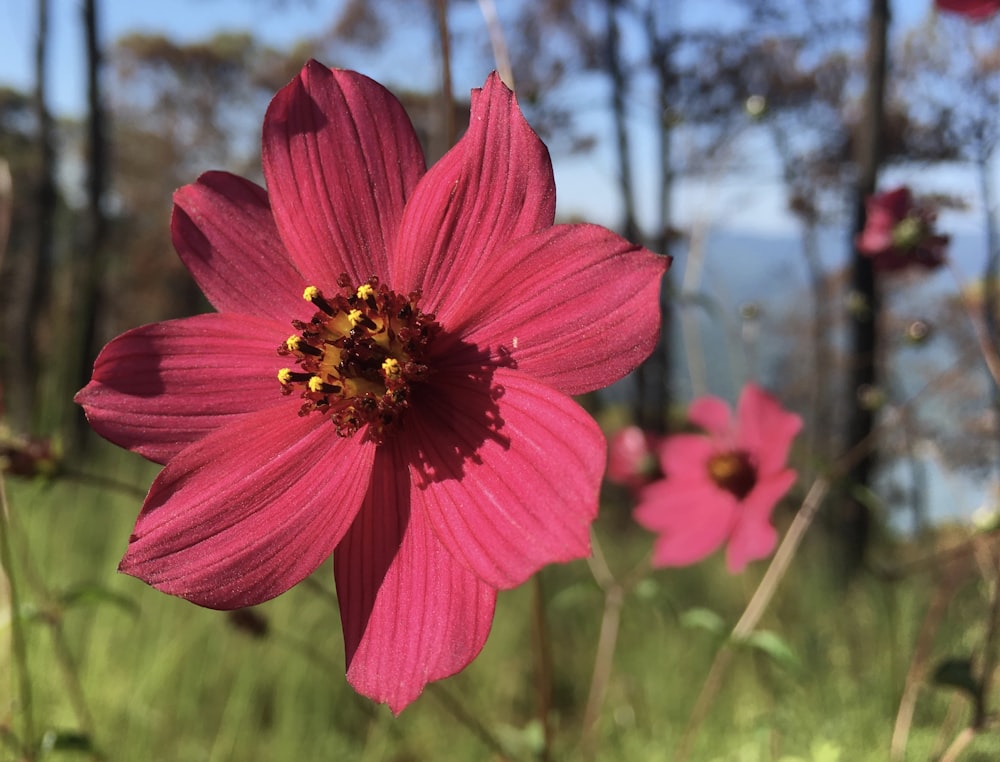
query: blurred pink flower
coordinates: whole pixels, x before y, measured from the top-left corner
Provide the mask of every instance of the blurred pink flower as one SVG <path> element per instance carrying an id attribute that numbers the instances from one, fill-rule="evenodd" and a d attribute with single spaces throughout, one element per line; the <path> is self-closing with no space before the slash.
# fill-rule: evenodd
<path id="1" fill-rule="evenodd" d="M 734 573 L 742 571 L 748 562 L 768 556 L 773 550 L 778 536 L 769 519 L 774 506 L 795 482 L 796 472 L 786 467 L 790 446 L 801 426 L 800 417 L 783 409 L 773 397 L 751 383 L 741 392 L 735 421 L 725 401 L 709 396 L 696 399 L 689 408 L 688 419 L 706 434 L 677 434 L 666 438 L 658 451 L 665 478 L 644 488 L 634 515 L 639 524 L 659 535 L 654 544 L 653 561 L 654 566 L 681 566 L 698 562 L 726 543 L 727 568 Z"/>
<path id="2" fill-rule="evenodd" d="M 329 69 L 313 60 L 271 101 L 263 125 L 264 189 L 238 176 L 214 171 L 176 192 L 172 228 L 175 247 L 217 313 L 148 325 L 125 333 L 103 348 L 90 383 L 76 395 L 94 428 L 106 438 L 166 465 L 149 491 L 120 569 L 166 592 L 208 607 L 230 610 L 270 600 L 308 576 L 333 554 L 349 681 L 358 691 L 400 712 L 430 682 L 462 670 L 480 651 L 491 627 L 497 590 L 518 585 L 545 564 L 586 556 L 605 460 L 605 438 L 592 420 L 569 396 L 605 386 L 629 372 L 652 350 L 658 332 L 658 284 L 669 262 L 600 227 L 554 224 L 555 192 L 549 153 L 522 116 L 513 95 L 494 74 L 472 95 L 470 128 L 455 147 L 427 172 L 417 137 L 400 103 L 383 87 L 358 73 Z"/>
<path id="3" fill-rule="evenodd" d="M 901 187 L 896 189 L 871 196 L 866 203 L 866 219 L 864 228 L 855 241 L 858 250 L 873 259 L 873 267 L 879 271 L 894 271 L 915 267 L 934 269 L 944 264 L 949 237 L 936 234 L 934 228 L 936 216 L 933 209 L 915 202 L 908 187 Z"/>
<path id="4" fill-rule="evenodd" d="M 935 5 L 940 10 L 962 15 L 974 20 L 984 20 L 1000 11 L 1000 0 L 935 0 Z"/>
<path id="5" fill-rule="evenodd" d="M 655 451 L 658 437 L 633 424 L 616 431 L 608 440 L 609 458 L 608 457 L 607 480 L 633 490 L 643 486 L 653 480 L 659 472 Z"/>

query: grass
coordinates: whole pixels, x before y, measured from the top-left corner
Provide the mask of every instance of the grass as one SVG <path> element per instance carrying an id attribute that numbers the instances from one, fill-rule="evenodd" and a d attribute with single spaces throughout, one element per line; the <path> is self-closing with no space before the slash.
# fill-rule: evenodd
<path id="1" fill-rule="evenodd" d="M 551 653 L 551 759 L 579 759 L 582 726 L 605 598 L 584 562 L 547 568 L 540 582 L 501 594 L 491 637 L 480 657 L 464 672 L 431 688 L 398 718 L 353 693 L 343 677 L 343 649 L 329 563 L 308 582 L 256 610 L 267 621 L 267 633 L 255 634 L 229 616 L 165 596 L 115 571 L 142 498 L 77 481 L 9 481 L 7 489 L 37 733 L 89 752 L 54 750 L 42 758 L 185 761 L 524 759 L 542 759 L 544 731 L 539 720 L 533 596 L 542 593 Z M 817 762 L 886 760 L 895 717 L 920 625 L 942 575 L 934 570 L 891 582 L 864 576 L 845 595 L 830 583 L 821 543 L 813 536 L 800 551 L 761 627 L 778 635 L 769 648 L 740 647 L 699 734 L 691 759 L 743 762 L 807 760 Z M 714 655 L 752 593 L 764 567 L 730 578 L 715 559 L 690 569 L 649 573 L 626 597 L 606 697 L 596 725 L 597 759 L 671 761 Z M 941 627 L 934 632 L 930 661 L 974 653 L 984 636 L 990 593 L 973 565 L 947 604 Z M 906 759 L 931 760 L 969 720 L 971 705 L 959 691 L 927 685 L 920 690 Z M 621 506 L 609 505 L 595 531 L 613 572 L 621 577 L 648 553 L 649 538 L 621 520 Z M 0 727 L 19 733 L 25 716 L 9 646 L 10 614 L 6 596 L 0 600 Z M 131 485 L 148 485 L 156 469 L 136 458 L 104 449 L 89 470 Z M 1000 753 L 998 738 L 983 733 L 966 751 L 963 760 L 994 760 Z M 18 758 L 11 747 L 0 747 L 0 755 Z"/>

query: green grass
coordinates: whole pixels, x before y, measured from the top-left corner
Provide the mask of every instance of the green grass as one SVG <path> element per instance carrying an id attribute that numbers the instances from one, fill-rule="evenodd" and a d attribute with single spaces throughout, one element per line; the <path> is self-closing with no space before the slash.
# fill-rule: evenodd
<path id="1" fill-rule="evenodd" d="M 80 729 L 70 686 L 77 677 L 92 721 L 92 744 L 107 760 L 205 761 L 498 759 L 473 726 L 477 722 L 516 759 L 536 759 L 542 731 L 537 721 L 536 658 L 533 643 L 533 584 L 501 594 L 493 631 L 481 656 L 461 674 L 430 689 L 398 718 L 353 693 L 344 679 L 342 643 L 329 563 L 307 583 L 258 608 L 270 625 L 263 638 L 236 627 L 230 617 L 166 596 L 114 571 L 141 501 L 139 497 L 73 481 L 27 482 L 7 481 L 36 721 L 39 731 Z M 885 759 L 917 632 L 936 585 L 933 573 L 890 583 L 864 577 L 845 596 L 831 586 L 816 538 L 801 551 L 761 626 L 778 634 L 795 658 L 782 661 L 761 650 L 740 648 L 698 737 L 692 760 L 849 762 Z M 721 638 L 708 629 L 686 625 L 682 613 L 698 606 L 712 610 L 731 628 L 760 578 L 762 563 L 741 577 L 729 577 L 716 559 L 691 569 L 654 572 L 626 598 L 605 705 L 597 726 L 599 760 L 671 760 Z M 546 569 L 541 577 L 552 655 L 552 759 L 576 759 L 604 600 L 584 561 Z M 973 575 L 955 593 L 934 643 L 932 659 L 970 654 L 982 640 L 988 606 L 987 586 Z M 943 735 L 945 744 L 969 718 L 969 704 L 956 692 L 927 686 L 921 690 L 906 759 L 923 761 L 941 749 L 942 725 L 954 714 Z M 648 553 L 649 538 L 618 519 L 611 505 L 596 530 L 612 570 L 623 575 Z M 0 600 L 0 726 L 20 730 L 23 718 L 9 645 L 10 626 L 6 596 Z M 136 458 L 103 450 L 90 470 L 130 484 L 147 486 L 156 469 Z M 985 734 L 966 751 L 963 760 L 997 759 L 1000 743 Z M 53 621 L 60 623 L 73 664 L 60 659 Z M 44 758 L 81 760 L 87 754 L 55 751 Z"/>

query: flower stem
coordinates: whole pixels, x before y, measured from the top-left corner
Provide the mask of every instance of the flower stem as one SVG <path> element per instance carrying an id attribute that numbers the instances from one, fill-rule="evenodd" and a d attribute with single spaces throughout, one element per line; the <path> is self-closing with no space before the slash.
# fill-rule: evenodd
<path id="1" fill-rule="evenodd" d="M 732 659 L 732 646 L 747 637 L 757 625 L 770 602 L 779 583 L 784 576 L 805 533 L 815 517 L 830 487 L 830 478 L 820 477 L 814 481 L 765 574 L 731 633 L 730 637 L 716 654 L 691 714 L 674 759 L 678 762 L 688 759 L 702 723 L 722 683 L 724 675 Z"/>
<path id="2" fill-rule="evenodd" d="M 581 739 L 584 759 L 595 759 L 597 748 L 597 722 L 601 713 L 612 668 L 625 592 L 623 586 L 616 580 L 607 563 L 596 535 L 592 533 L 592 554 L 587 560 L 594 578 L 605 594 L 604 608 L 591 683 L 584 715 Z"/>
<path id="3" fill-rule="evenodd" d="M 33 759 L 36 734 L 33 707 L 32 691 L 19 594 L 10 533 L 9 509 L 3 477 L 0 473 L 0 564 L 7 579 L 10 605 L 11 629 L 11 649 L 16 672 L 23 725 L 21 744 L 24 748 L 27 759 Z"/>
<path id="4" fill-rule="evenodd" d="M 541 762 L 546 762 L 551 759 L 553 736 L 551 717 L 552 693 L 552 663 L 551 634 L 546 615 L 544 590 L 540 571 L 533 576 L 533 641 L 536 665 L 536 686 L 538 718 L 542 725 L 544 743 L 540 755 Z"/>
<path id="5" fill-rule="evenodd" d="M 498 16 L 494 0 L 477 0 L 487 28 L 495 61 L 500 78 L 511 90 L 515 89 L 514 76 L 509 52 Z"/>

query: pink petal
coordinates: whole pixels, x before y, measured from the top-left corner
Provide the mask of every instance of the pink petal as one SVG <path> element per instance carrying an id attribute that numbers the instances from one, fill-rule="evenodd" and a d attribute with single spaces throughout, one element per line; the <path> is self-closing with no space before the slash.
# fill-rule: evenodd
<path id="1" fill-rule="evenodd" d="M 118 337 L 105 346 L 96 361 L 92 380 L 74 399 L 84 407 L 89 422 L 99 434 L 154 461 L 164 463 L 188 445 L 215 430 L 229 425 L 235 416 L 280 405 L 285 401 L 275 374 L 284 365 L 276 350 L 292 329 L 269 320 L 244 315 L 208 314 L 138 327 Z"/>
<path id="2" fill-rule="evenodd" d="M 789 490 L 796 480 L 796 472 L 788 470 L 758 483 L 739 508 L 739 519 L 732 533 L 727 550 L 727 568 L 734 573 L 742 571 L 749 562 L 769 556 L 774 549 L 777 541 L 777 534 L 770 521 L 771 514 L 780 499 Z"/>
<path id="3" fill-rule="evenodd" d="M 517 368 L 568 394 L 579 394 L 605 387 L 632 371 L 649 355 L 656 343 L 660 324 L 659 292 L 662 276 L 670 262 L 596 225 L 559 225 L 528 236 L 496 250 L 476 275 L 477 286 L 462 299 L 449 299 L 450 319 L 446 327 L 478 345 L 498 349 L 513 359 Z"/>
<path id="4" fill-rule="evenodd" d="M 963 15 L 974 20 L 983 20 L 1000 11 L 1000 3 L 996 0 L 936 0 L 936 5 L 940 9 Z"/>
<path id="5" fill-rule="evenodd" d="M 727 439 L 731 436 L 733 425 L 730 407 L 724 400 L 713 396 L 703 396 L 691 402 L 687 415 L 689 421 L 706 432 L 718 438 Z"/>
<path id="6" fill-rule="evenodd" d="M 393 244 L 407 198 L 425 169 L 418 139 L 400 102 L 375 81 L 354 72 L 329 69 L 315 61 L 309 61 L 299 75 L 274 97 L 265 117 L 263 131 L 263 166 L 276 224 L 290 256 L 312 285 L 334 292 L 338 275 L 345 271 L 358 284 L 374 274 L 386 279 L 389 272 L 389 247 Z"/>
<path id="7" fill-rule="evenodd" d="M 692 482 L 676 486 L 669 478 L 653 484 L 644 489 L 634 515 L 639 524 L 659 534 L 654 544 L 653 561 L 654 566 L 684 566 L 700 561 L 719 548 L 727 539 L 737 518 L 738 504 L 732 495 L 717 488 L 707 480 L 700 484 Z"/>
<path id="8" fill-rule="evenodd" d="M 667 437 L 660 443 L 659 450 L 661 469 L 666 476 L 673 480 L 679 479 L 704 481 L 708 474 L 708 461 L 718 451 L 710 438 L 699 434 L 676 434 Z"/>
<path id="9" fill-rule="evenodd" d="M 307 317 L 312 313 L 301 297 L 307 283 L 288 257 L 274 224 L 266 191 L 246 179 L 224 172 L 207 172 L 196 183 L 185 186 L 175 192 L 171 230 L 175 248 L 207 298 L 217 310 L 273 318 L 285 323 L 296 317 Z"/>
<path id="10" fill-rule="evenodd" d="M 425 483 L 413 491 L 414 508 L 423 510 L 444 546 L 484 581 L 497 589 L 517 586 L 545 564 L 572 560 L 589 554 L 589 527 L 598 509 L 598 494 L 605 463 L 606 441 L 591 417 L 569 398 L 512 370 L 498 369 L 493 376 L 493 395 L 486 384 L 456 376 L 435 379 L 435 389 L 415 400 L 406 433 L 412 460 L 423 471 Z"/>
<path id="11" fill-rule="evenodd" d="M 348 668 L 347 677 L 356 690 L 374 700 L 387 703 L 396 715 L 420 695 L 426 683 L 455 674 L 469 664 L 481 650 L 492 625 L 496 592 L 450 556 L 432 532 L 419 509 L 411 513 L 408 466 L 392 443 L 385 443 L 377 452 L 371 488 L 357 517 L 335 552 L 334 562 Z"/>
<path id="12" fill-rule="evenodd" d="M 228 609 L 254 605 L 278 595 L 311 574 L 333 551 L 357 513 L 368 488 L 374 456 L 374 445 L 359 438 L 341 439 L 328 421 L 317 415 L 301 417 L 289 409 L 253 413 L 191 445 L 172 459 L 153 483 L 119 569 L 162 591 L 211 608 Z"/>
<path id="13" fill-rule="evenodd" d="M 446 325 L 451 315 L 451 305 L 462 298 L 467 289 L 479 299 L 483 295 L 472 275 L 512 239 L 552 226 L 555 210 L 555 187 L 548 151 L 523 117 L 512 94 L 494 72 L 481 90 L 472 91 L 470 125 L 460 142 L 426 173 L 408 203 L 392 264 L 392 281 L 397 291 L 421 290 L 424 295 L 423 310 L 433 313 Z"/>
<path id="14" fill-rule="evenodd" d="M 738 404 L 737 416 L 738 424 L 737 446 L 754 455 L 759 475 L 766 476 L 784 469 L 792 442 L 802 426 L 802 420 L 798 415 L 786 411 L 775 398 L 754 384 L 747 384 L 742 391 Z"/>

